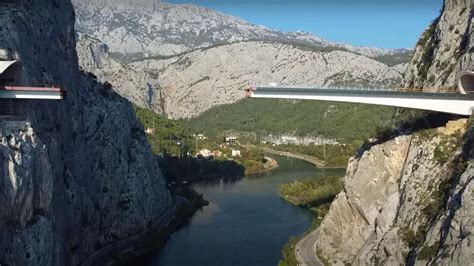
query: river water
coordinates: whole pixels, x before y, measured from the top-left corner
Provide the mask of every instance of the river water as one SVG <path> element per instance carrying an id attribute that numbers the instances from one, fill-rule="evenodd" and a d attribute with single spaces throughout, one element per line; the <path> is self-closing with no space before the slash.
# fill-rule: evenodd
<path id="1" fill-rule="evenodd" d="M 210 200 L 210 205 L 197 212 L 189 224 L 174 234 L 164 247 L 152 260 L 151 265 L 164 266 L 192 266 L 273 265 L 277 265 L 282 256 L 280 251 L 290 237 L 300 235 L 308 229 L 312 222 L 313 214 L 308 210 L 293 206 L 280 199 L 278 193 L 280 184 L 293 180 L 309 177 L 336 176 L 344 176 L 344 170 L 322 170 L 304 161 L 272 155 L 279 163 L 279 167 L 259 178 L 246 178 L 232 181 L 193 185 L 195 190 L 204 194 L 205 199 Z"/>

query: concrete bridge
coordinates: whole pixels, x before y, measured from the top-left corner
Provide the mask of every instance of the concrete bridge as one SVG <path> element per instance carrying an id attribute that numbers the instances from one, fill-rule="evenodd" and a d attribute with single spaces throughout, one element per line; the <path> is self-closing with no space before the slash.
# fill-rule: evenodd
<path id="1" fill-rule="evenodd" d="M 313 100 L 337 102 L 356 103 L 380 105 L 416 109 L 434 111 L 462 115 L 471 115 L 474 107 L 474 72 L 463 72 L 458 75 L 460 93 L 440 93 L 410 92 L 398 90 L 341 89 L 331 88 L 303 88 L 281 87 L 254 87 L 246 90 L 247 97 L 254 98 L 291 99 Z"/>

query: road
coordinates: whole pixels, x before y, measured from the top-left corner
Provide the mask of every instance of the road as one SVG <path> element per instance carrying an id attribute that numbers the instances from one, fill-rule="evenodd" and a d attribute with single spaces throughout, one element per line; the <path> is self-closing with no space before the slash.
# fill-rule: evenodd
<path id="1" fill-rule="evenodd" d="M 325 266 L 319 259 L 316 254 L 316 248 L 315 246 L 319 236 L 319 228 L 306 236 L 298 242 L 295 248 L 295 254 L 300 266 Z"/>
<path id="2" fill-rule="evenodd" d="M 264 147 L 261 149 L 265 152 L 278 155 L 290 157 L 297 159 L 303 160 L 311 163 L 317 166 L 317 167 L 324 168 L 326 167 L 326 163 L 318 158 L 303 154 L 298 153 L 275 150 L 270 148 Z"/>

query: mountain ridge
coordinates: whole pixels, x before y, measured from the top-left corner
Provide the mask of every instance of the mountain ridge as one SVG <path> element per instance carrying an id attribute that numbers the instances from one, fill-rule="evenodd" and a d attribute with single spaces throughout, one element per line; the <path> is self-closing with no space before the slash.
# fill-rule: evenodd
<path id="1" fill-rule="evenodd" d="M 301 31 L 285 32 L 250 23 L 238 17 L 222 13 L 209 8 L 202 7 L 192 4 L 174 4 L 152 1 L 143 1 L 148 3 L 145 7 L 153 7 L 145 12 L 143 6 L 135 3 L 122 6 L 112 6 L 113 1 L 103 3 L 92 0 L 73 0 L 77 15 L 77 26 L 78 30 L 92 37 L 98 38 L 109 45 L 112 53 L 116 53 L 126 56 L 132 54 L 150 56 L 167 56 L 198 48 L 202 48 L 225 43 L 232 43 L 240 41 L 261 40 L 299 43 L 307 45 L 340 47 L 370 57 L 393 54 L 410 51 L 409 49 L 385 49 L 370 47 L 362 47 L 329 41 L 311 33 Z"/>
<path id="2" fill-rule="evenodd" d="M 405 63 L 391 66 L 368 57 L 356 54 L 346 50 L 323 47 L 310 47 L 306 49 L 276 42 L 242 42 L 201 49 L 176 56 L 157 59 L 139 60 L 128 64 L 116 61 L 108 52 L 105 44 L 81 35 L 79 39 L 77 49 L 82 67 L 85 71 L 93 73 L 102 81 L 111 83 L 112 87 L 123 96 L 140 106 L 149 108 L 159 113 L 165 113 L 174 118 L 186 118 L 196 116 L 214 106 L 234 102 L 244 97 L 243 89 L 247 86 L 255 84 L 268 84 L 274 82 L 284 86 L 340 87 L 344 86 L 367 87 L 397 87 L 401 84 L 402 74 L 406 67 Z"/>

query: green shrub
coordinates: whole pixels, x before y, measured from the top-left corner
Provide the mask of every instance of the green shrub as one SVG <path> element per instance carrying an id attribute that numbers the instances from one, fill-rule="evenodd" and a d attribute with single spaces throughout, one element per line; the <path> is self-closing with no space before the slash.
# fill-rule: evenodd
<path id="1" fill-rule="evenodd" d="M 402 241 L 406 243 L 410 248 L 415 248 L 423 243 L 426 233 L 424 230 L 420 230 L 417 234 L 410 228 L 406 227 L 399 229 L 399 235 Z"/>
<path id="2" fill-rule="evenodd" d="M 441 136 L 441 139 L 437 147 L 435 148 L 433 158 L 436 161 L 440 164 L 446 164 L 452 157 L 454 153 L 459 147 L 462 143 L 463 139 L 462 135 L 459 132 L 452 136 Z"/>
<path id="3" fill-rule="evenodd" d="M 322 251 L 323 250 L 317 249 L 316 251 L 316 255 L 317 255 L 319 260 L 323 263 L 324 266 L 328 266 L 332 265 L 328 259 L 323 256 Z"/>
<path id="4" fill-rule="evenodd" d="M 283 259 L 279 261 L 278 266 L 297 266 L 298 262 L 295 255 L 295 248 L 298 242 L 301 238 L 297 237 L 290 237 L 289 241 L 286 243 L 281 252 L 282 252 Z"/>
<path id="5" fill-rule="evenodd" d="M 431 246 L 423 246 L 423 248 L 418 252 L 417 257 L 420 260 L 427 260 L 435 257 L 437 254 L 439 247 L 439 243 L 436 243 Z"/>

